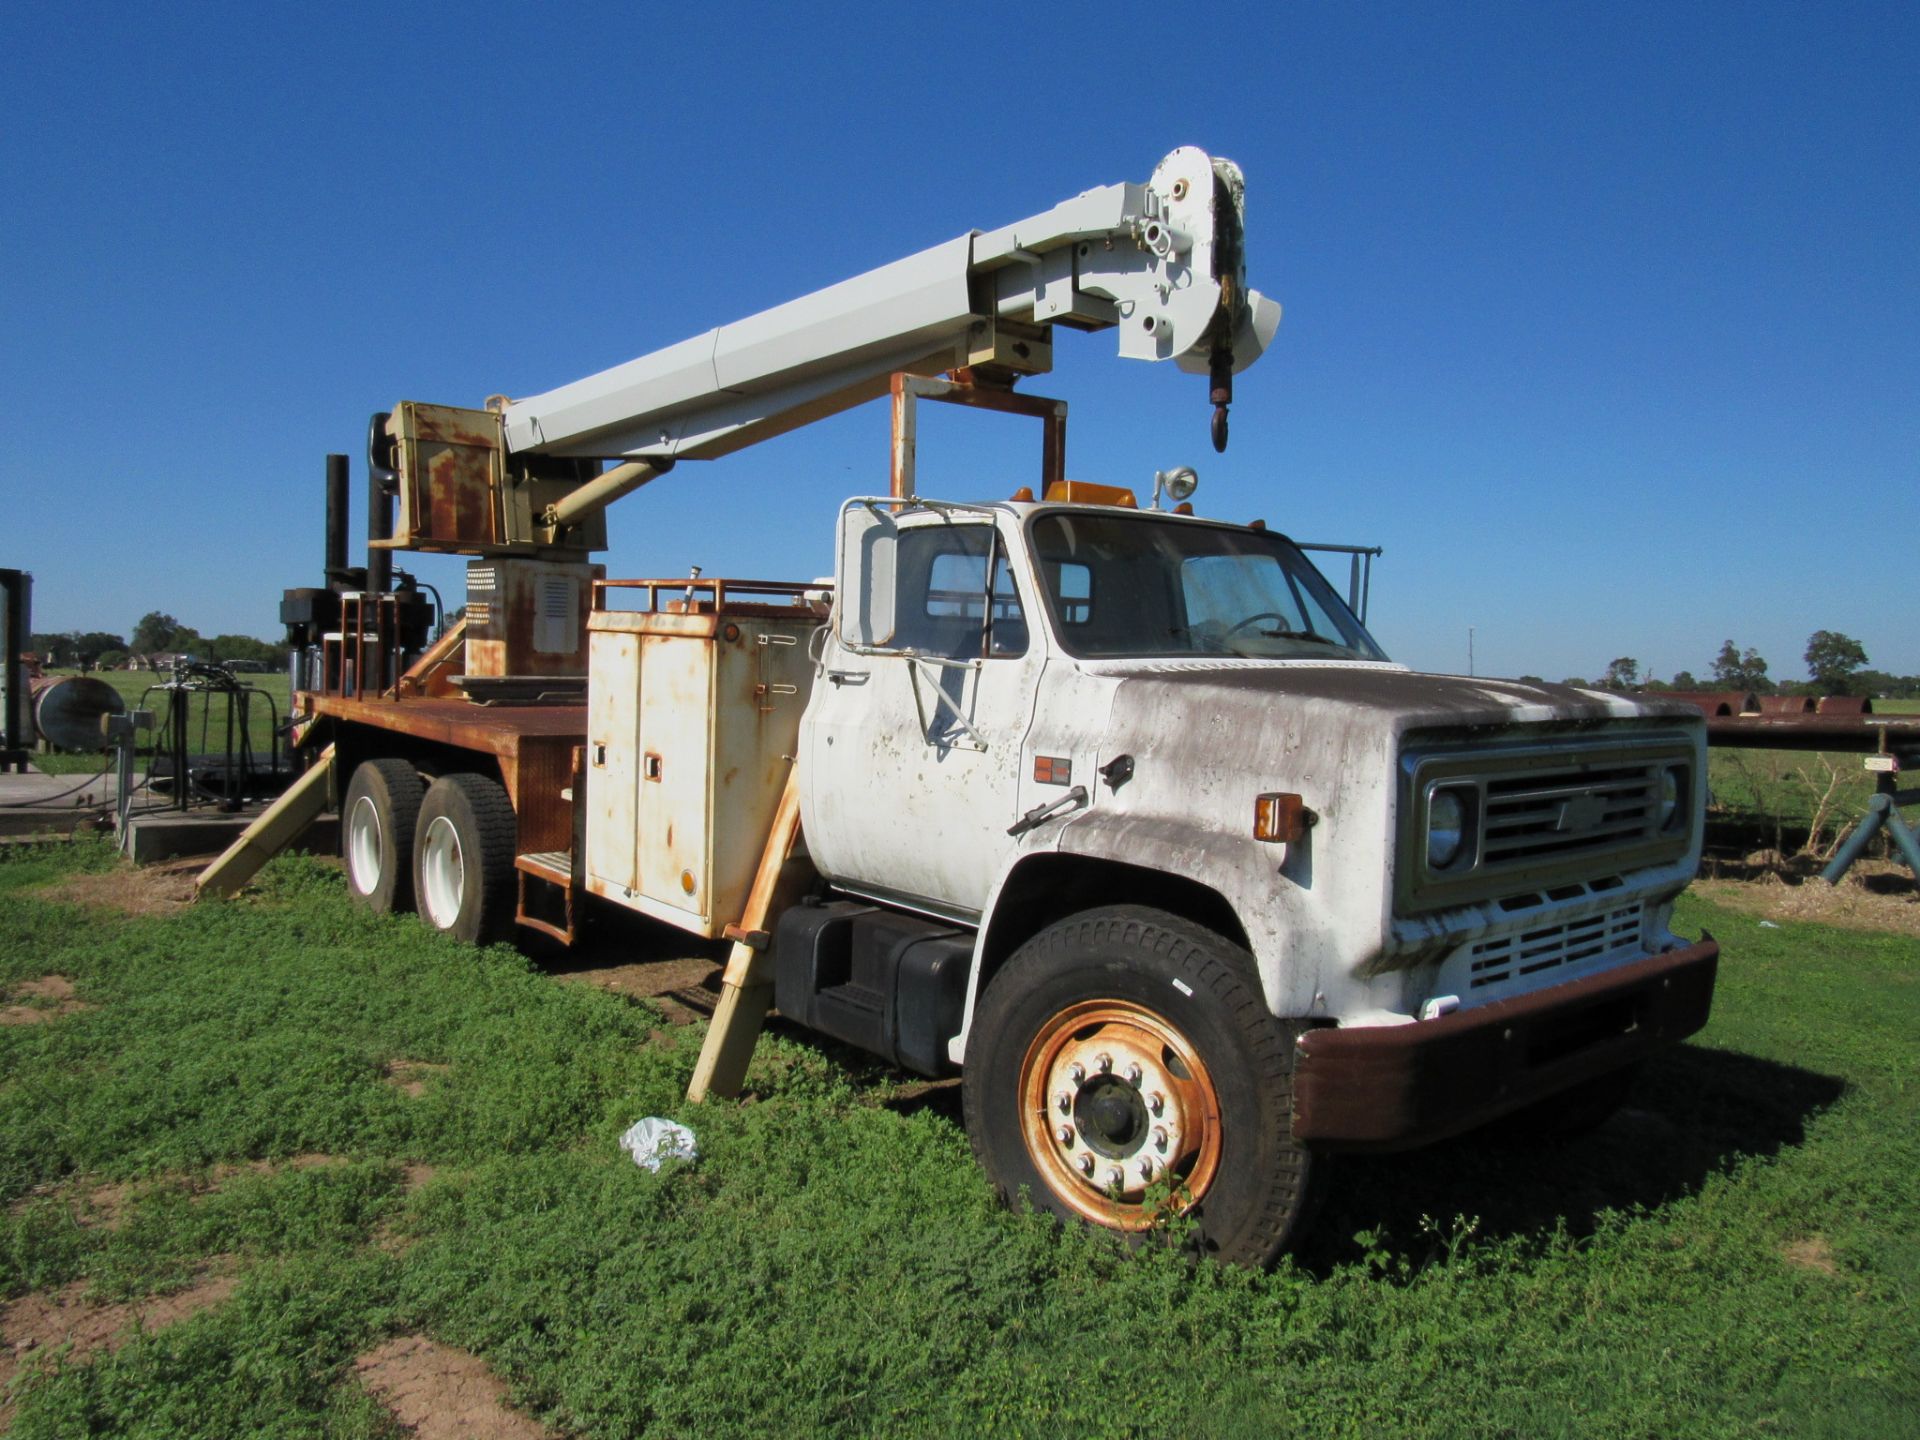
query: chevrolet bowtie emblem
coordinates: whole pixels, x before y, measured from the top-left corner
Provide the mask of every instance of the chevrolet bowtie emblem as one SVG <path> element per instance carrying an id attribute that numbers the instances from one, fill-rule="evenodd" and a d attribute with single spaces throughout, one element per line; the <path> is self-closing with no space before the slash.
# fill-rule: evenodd
<path id="1" fill-rule="evenodd" d="M 1576 833 L 1591 830 L 1601 823 L 1605 810 L 1604 801 L 1589 792 L 1571 797 L 1562 803 L 1554 827 L 1559 833 Z"/>

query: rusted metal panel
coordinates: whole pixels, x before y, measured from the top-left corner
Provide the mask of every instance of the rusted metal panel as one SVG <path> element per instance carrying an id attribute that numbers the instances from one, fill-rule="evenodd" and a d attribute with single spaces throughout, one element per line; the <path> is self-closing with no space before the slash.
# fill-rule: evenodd
<path id="1" fill-rule="evenodd" d="M 1759 713 L 1768 716 L 1778 716 L 1816 713 L 1817 703 L 1813 697 L 1781 694 L 1759 696 Z"/>
<path id="2" fill-rule="evenodd" d="M 701 929 L 711 931 L 711 827 L 719 800 L 721 758 L 714 736 L 723 703 L 716 693 L 717 672 L 726 649 L 704 640 L 668 634 L 641 637 L 639 695 L 640 780 L 636 803 L 636 888 L 647 898 L 698 921 Z"/>
<path id="3" fill-rule="evenodd" d="M 704 579 L 605 583 L 601 596 L 624 590 L 655 609 L 595 612 L 590 624 L 592 663 L 590 668 L 586 882 L 589 891 L 711 939 L 739 919 L 797 743 L 798 725 L 813 679 L 805 640 L 823 619 L 804 585 Z"/>
<path id="4" fill-rule="evenodd" d="M 469 563 L 465 674 L 475 677 L 538 676 L 582 676 L 587 670 L 586 620 L 591 608 L 594 585 L 605 577 L 603 565 L 504 558 L 492 558 Z"/>
<path id="5" fill-rule="evenodd" d="M 545 737 L 564 738 L 570 743 L 581 743 L 586 733 L 586 705 L 528 705 L 501 709 L 479 706 L 462 699 L 411 698 L 407 699 L 361 698 L 302 692 L 299 708 L 311 714 L 500 757 L 518 757 L 527 743 Z"/>
<path id="6" fill-rule="evenodd" d="M 1657 691 L 1658 698 L 1684 702 L 1697 706 L 1708 716 L 1733 716 L 1745 713 L 1758 713 L 1758 698 L 1753 692 L 1699 692 Z"/>
<path id="7" fill-rule="evenodd" d="M 505 539 L 500 508 L 505 461 L 498 413 L 403 401 L 390 423 L 399 460 L 400 506 L 395 532 L 387 547 L 434 551 L 460 551 L 495 545 Z"/>
<path id="8" fill-rule="evenodd" d="M 513 763 L 513 777 L 507 786 L 518 818 L 518 852 L 564 851 L 571 846 L 573 808 L 578 799 L 567 797 L 572 778 L 572 752 L 576 744 L 571 736 L 524 737 Z M 503 773 L 509 762 L 502 760 Z"/>
<path id="9" fill-rule="evenodd" d="M 586 759 L 586 884 L 589 891 L 624 903 L 635 887 L 635 804 L 638 798 L 640 637 L 634 634 L 596 632 L 589 638 L 592 658 L 589 681 Z"/>
<path id="10" fill-rule="evenodd" d="M 450 677 L 463 671 L 467 623 L 464 617 L 450 625 L 443 635 L 430 646 L 398 681 L 397 690 L 400 695 L 414 697 L 422 696 L 449 697 L 458 693 Z"/>
<path id="11" fill-rule="evenodd" d="M 1874 714 L 1870 697 L 1845 695 L 1830 695 L 1818 699 L 1815 712 L 1822 716 L 1857 716 Z"/>
<path id="12" fill-rule="evenodd" d="M 1709 938 L 1686 948 L 1507 1000 L 1415 1024 L 1310 1030 L 1300 1037 L 1293 1085 L 1295 1138 L 1331 1149 L 1383 1151 L 1422 1145 L 1469 1129 L 1585 1080 L 1630 1065 L 1653 1049 L 1677 1042 L 1700 1029 L 1708 1018 L 1719 947 Z"/>

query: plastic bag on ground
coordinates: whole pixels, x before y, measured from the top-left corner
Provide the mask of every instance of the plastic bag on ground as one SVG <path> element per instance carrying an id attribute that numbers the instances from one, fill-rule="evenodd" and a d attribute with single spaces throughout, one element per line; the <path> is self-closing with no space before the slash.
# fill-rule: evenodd
<path id="1" fill-rule="evenodd" d="M 659 1117 L 647 1117 L 637 1122 L 622 1135 L 619 1143 L 634 1159 L 637 1164 L 651 1171 L 657 1171 L 665 1159 L 695 1160 L 698 1154 L 694 1132 L 684 1125 Z"/>

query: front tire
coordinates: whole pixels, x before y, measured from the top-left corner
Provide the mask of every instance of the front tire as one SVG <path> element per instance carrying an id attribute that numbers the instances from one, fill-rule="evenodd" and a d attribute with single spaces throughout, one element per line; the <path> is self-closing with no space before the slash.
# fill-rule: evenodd
<path id="1" fill-rule="evenodd" d="M 375 759 L 362 762 L 354 771 L 341 809 L 341 846 L 350 896 L 378 913 L 395 913 L 413 908 L 412 861 L 417 819 L 426 790 L 420 777 L 409 762 L 395 759 Z"/>
<path id="2" fill-rule="evenodd" d="M 515 889 L 514 861 L 517 831 L 516 816 L 503 786 L 486 776 L 456 772 L 435 780 L 420 807 L 414 849 L 414 888 L 420 914 L 434 929 L 469 943 L 484 943 L 505 934 L 512 921 Z"/>
<path id="3" fill-rule="evenodd" d="M 962 1084 L 967 1126 L 976 1155 L 1005 1197 L 1027 1196 L 1042 1210 L 1133 1234 L 1184 1215 L 1201 1250 L 1233 1262 L 1265 1266 L 1302 1233 L 1311 1215 L 1324 1162 L 1293 1141 L 1291 1131 L 1294 1031 L 1268 1011 L 1254 978 L 1250 957 L 1215 933 L 1164 912 L 1129 905 L 1085 913 L 1049 928 L 1015 952 L 981 996 L 970 1032 Z"/>

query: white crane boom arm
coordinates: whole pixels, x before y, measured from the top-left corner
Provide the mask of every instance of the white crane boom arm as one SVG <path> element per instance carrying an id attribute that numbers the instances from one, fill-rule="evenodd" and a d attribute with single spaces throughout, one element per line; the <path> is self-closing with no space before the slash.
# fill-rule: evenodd
<path id="1" fill-rule="evenodd" d="M 1220 445 L 1231 375 L 1261 354 L 1277 327 L 1281 308 L 1244 285 L 1242 180 L 1237 166 L 1184 146 L 1165 158 L 1147 183 L 1111 185 L 1083 193 L 1041 214 L 991 232 L 973 232 L 769 310 L 506 407 L 505 440 L 510 452 L 647 461 L 713 458 L 882 394 L 895 370 L 929 374 L 969 365 L 991 350 L 997 324 L 1118 329 L 1122 357 L 1176 360 L 1185 369 L 1212 374 Z"/>

